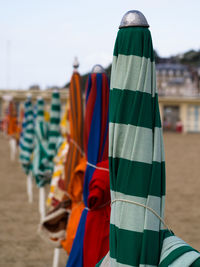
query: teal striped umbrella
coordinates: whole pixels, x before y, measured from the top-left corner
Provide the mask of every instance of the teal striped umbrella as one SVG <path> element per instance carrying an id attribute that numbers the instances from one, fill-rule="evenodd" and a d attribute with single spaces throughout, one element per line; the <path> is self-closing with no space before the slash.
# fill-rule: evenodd
<path id="1" fill-rule="evenodd" d="M 33 157 L 33 167 L 32 169 L 33 175 L 36 181 L 36 184 L 40 187 L 44 186 L 44 185 L 50 181 L 50 173 L 48 167 L 48 155 L 47 151 L 48 139 L 47 141 L 48 136 L 48 132 L 47 123 L 44 118 L 44 100 L 41 98 L 37 100 L 37 106 L 36 104 L 37 110 L 35 120 L 35 143 Z"/>
<path id="2" fill-rule="evenodd" d="M 59 92 L 55 91 L 52 94 L 52 98 L 50 114 L 50 119 L 48 135 L 48 156 L 49 164 L 49 168 L 53 173 L 53 166 L 54 168 L 53 159 L 56 154 L 57 149 L 59 144 L 59 141 L 61 137 L 60 129 L 60 125 L 61 107 L 60 96 Z"/>
<path id="3" fill-rule="evenodd" d="M 110 231 L 110 252 L 98 266 L 125 267 L 138 266 L 142 267 L 171 266 L 191 266 L 184 263 L 183 257 L 187 258 L 190 263 L 194 262 L 199 257 L 199 253 L 197 252 L 175 236 L 166 226 L 164 220 L 165 186 L 165 161 L 162 130 L 161 125 L 158 101 L 158 96 L 156 86 L 154 54 L 150 32 L 147 27 L 135 27 L 122 27 L 118 32 L 115 46 L 112 66 L 110 98 L 109 121 L 109 159 L 111 196 L 112 204 L 111 208 Z M 131 14 L 128 21 L 137 17 L 135 14 Z M 192 253 L 189 258 L 188 252 Z M 179 265 L 176 264 L 178 259 Z"/>
<path id="4" fill-rule="evenodd" d="M 34 127 L 33 108 L 31 98 L 28 98 L 25 103 L 24 108 L 24 114 L 25 112 L 24 119 L 24 123 L 25 127 L 23 129 L 22 135 L 20 139 L 20 154 L 19 158 L 23 168 L 24 169 L 26 174 L 27 174 L 30 172 L 32 164 L 32 156 L 34 145 Z"/>

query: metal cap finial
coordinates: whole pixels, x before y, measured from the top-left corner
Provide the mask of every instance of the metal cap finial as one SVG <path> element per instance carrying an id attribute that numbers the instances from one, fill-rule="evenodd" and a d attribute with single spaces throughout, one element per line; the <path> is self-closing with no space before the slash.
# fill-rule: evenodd
<path id="1" fill-rule="evenodd" d="M 73 66 L 74 70 L 77 70 L 79 66 L 78 58 L 76 56 L 74 59 Z"/>
<path id="2" fill-rule="evenodd" d="M 99 64 L 97 64 L 93 66 L 91 73 L 105 73 L 105 69 Z"/>
<path id="3" fill-rule="evenodd" d="M 149 25 L 144 15 L 140 11 L 136 10 L 131 10 L 127 12 L 126 12 L 121 21 L 119 28 L 130 27 L 149 27 Z"/>

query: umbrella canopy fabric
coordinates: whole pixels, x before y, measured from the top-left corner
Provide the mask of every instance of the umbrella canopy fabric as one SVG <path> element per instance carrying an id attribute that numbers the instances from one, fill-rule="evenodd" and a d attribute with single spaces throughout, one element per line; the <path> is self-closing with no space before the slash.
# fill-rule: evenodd
<path id="1" fill-rule="evenodd" d="M 174 267 L 188 267 L 188 266 L 192 267 L 196 267 L 200 266 L 200 253 L 190 246 L 185 242 L 179 238 L 175 236 L 166 236 L 163 243 L 160 259 L 159 267 L 169 267 L 167 266 Z"/>
<path id="2" fill-rule="evenodd" d="M 13 101 L 10 101 L 9 104 L 8 108 L 7 123 L 8 124 L 7 127 L 7 132 L 9 136 L 16 137 L 17 133 L 17 115 L 15 105 Z"/>
<path id="3" fill-rule="evenodd" d="M 24 107 L 22 106 L 20 106 L 18 121 L 17 134 L 17 140 L 19 143 L 23 130 L 24 115 Z"/>
<path id="4" fill-rule="evenodd" d="M 156 87 L 154 55 L 150 31 L 146 28 L 142 27 L 129 27 L 119 29 L 115 45 L 112 65 L 109 118 L 109 152 L 110 174 L 111 197 L 112 205 L 111 209 L 110 232 L 110 248 L 111 266 L 158 266 L 162 244 L 163 234 L 162 230 L 164 226 L 161 221 L 150 209 L 156 212 L 162 219 L 164 215 L 165 187 L 165 164 L 163 140 Z"/>
<path id="5" fill-rule="evenodd" d="M 32 156 L 34 145 L 34 127 L 33 112 L 33 108 L 32 103 L 30 98 L 28 98 L 25 103 L 24 112 L 25 112 L 24 117 L 24 126 L 22 135 L 20 139 L 20 161 L 24 169 L 26 174 L 28 174 L 31 169 L 32 165 Z"/>
<path id="6" fill-rule="evenodd" d="M 75 69 L 71 78 L 69 90 L 69 95 L 70 107 L 69 114 L 70 134 L 68 138 L 69 140 L 69 150 L 66 158 L 65 171 L 65 176 L 64 180 L 60 180 L 60 187 L 63 191 L 63 199 L 71 199 L 71 213 L 70 218 L 67 224 L 66 231 L 66 239 L 62 243 L 63 248 L 69 253 L 74 239 L 80 217 L 83 207 L 83 199 L 82 195 L 83 191 L 83 184 L 85 169 L 85 162 L 83 148 L 83 109 L 82 92 L 80 84 L 80 74 Z"/>
<path id="7" fill-rule="evenodd" d="M 69 119 L 70 130 L 69 143 L 69 150 L 67 156 L 65 167 L 65 178 L 63 188 L 64 192 L 68 192 L 68 186 L 71 180 L 72 175 L 82 156 L 83 157 L 84 156 L 83 147 L 83 108 L 82 93 L 80 85 L 80 74 L 76 71 L 75 70 L 71 78 L 69 90 L 69 98 L 70 102 Z"/>
<path id="8" fill-rule="evenodd" d="M 61 110 L 60 95 L 58 91 L 54 91 L 52 94 L 51 108 L 50 113 L 50 119 L 48 135 L 48 147 L 47 152 L 48 150 L 49 169 L 51 172 L 52 174 L 53 170 L 54 164 L 53 162 L 53 159 L 56 154 L 56 151 L 58 147 L 58 143 L 60 136 L 60 116 Z"/>
<path id="9" fill-rule="evenodd" d="M 35 143 L 33 155 L 33 161 L 32 165 L 33 165 L 32 171 L 36 181 L 37 186 L 40 187 L 44 186 L 45 184 L 49 182 L 50 176 L 50 174 L 48 168 L 48 157 L 47 148 L 48 142 L 47 144 L 48 132 L 47 123 L 45 122 L 44 115 L 44 101 L 42 98 L 37 100 L 37 109 L 36 107 L 37 112 L 35 118 Z"/>
<path id="10" fill-rule="evenodd" d="M 79 222 L 82 212 L 85 207 L 83 201 L 83 184 L 84 176 L 86 168 L 86 162 L 85 158 L 81 158 L 79 164 L 77 165 L 71 178 L 71 182 L 69 183 L 68 190 L 69 195 L 70 193 L 71 201 L 71 209 L 69 219 L 67 225 L 66 230 L 65 241 L 64 239 L 61 243 L 63 247 L 67 252 L 69 256 L 71 250 L 76 233 Z"/>
<path id="11" fill-rule="evenodd" d="M 70 212 L 70 219 L 66 221 L 65 229 L 67 234 L 64 237 L 62 244 L 63 248 L 69 253 L 71 248 L 78 224 L 83 207 L 82 198 L 83 186 L 83 182 L 85 170 L 85 160 L 83 157 L 83 112 L 82 93 L 80 85 L 80 75 L 75 69 L 70 81 L 69 96 L 69 109 L 67 102 L 66 106 L 65 113 L 61 122 L 61 129 L 63 132 L 63 136 L 65 140 L 61 146 L 55 160 L 59 162 L 55 165 L 48 202 L 55 207 L 60 203 L 62 201 L 67 201 L 68 205 L 68 212 Z M 69 120 L 70 135 L 68 131 L 68 125 L 65 123 Z M 55 213 L 52 212 L 51 216 L 57 216 L 56 209 L 55 209 Z"/>
<path id="12" fill-rule="evenodd" d="M 84 179 L 84 189 L 83 193 L 85 208 L 82 213 L 70 255 L 67 263 L 67 267 L 83 267 L 83 247 L 85 227 L 87 216 L 88 209 L 87 204 L 89 192 L 89 184 L 91 180 L 96 167 L 96 164 L 101 161 L 107 160 L 108 156 L 108 113 L 109 91 L 109 82 L 107 77 L 105 73 L 93 73 L 89 75 L 87 84 L 86 97 L 86 107 L 84 135 L 84 149 L 86 156 L 87 162 L 87 166 Z"/>
<path id="13" fill-rule="evenodd" d="M 158 266 L 163 267 L 172 266 L 177 267 L 198 266 L 200 254 L 184 242 L 175 236 L 171 231 L 167 230 L 164 221 L 165 175 L 165 167 L 163 141 L 158 102 L 158 98 L 155 79 L 155 67 L 152 43 L 150 33 L 147 28 L 139 27 L 128 27 L 119 30 L 115 44 L 112 68 L 111 78 L 109 130 L 109 151 L 111 198 L 110 241 L 110 251 L 107 255 L 97 266 L 105 267 L 108 266 L 114 267 L 147 266 Z"/>
<path id="14" fill-rule="evenodd" d="M 64 140 L 60 147 L 59 146 L 58 152 L 55 158 L 54 159 L 54 171 L 52 176 L 50 190 L 47 201 L 47 205 L 50 206 L 55 207 L 62 201 L 63 197 L 63 192 L 59 187 L 59 181 L 60 179 L 64 180 L 64 165 L 66 162 L 66 156 L 68 152 L 69 146 L 67 140 Z"/>
<path id="15" fill-rule="evenodd" d="M 55 207 L 62 201 L 64 193 L 63 190 L 60 189 L 59 184 L 59 180 L 60 180 L 64 181 L 65 173 L 65 165 L 68 151 L 69 147 L 68 137 L 69 135 L 69 101 L 67 98 L 67 100 L 64 113 L 60 123 L 60 127 L 61 133 L 64 139 L 58 150 L 56 157 L 54 157 L 54 171 L 52 176 L 50 190 L 47 201 L 47 205 L 50 206 Z"/>
<path id="16" fill-rule="evenodd" d="M 109 165 L 108 160 L 98 163 L 93 175 L 92 179 L 89 185 L 88 208 L 89 208 L 85 227 L 83 260 L 84 260 L 83 266 L 93 267 L 106 255 L 109 250 L 109 238 L 110 216 L 110 193 L 109 170 Z"/>

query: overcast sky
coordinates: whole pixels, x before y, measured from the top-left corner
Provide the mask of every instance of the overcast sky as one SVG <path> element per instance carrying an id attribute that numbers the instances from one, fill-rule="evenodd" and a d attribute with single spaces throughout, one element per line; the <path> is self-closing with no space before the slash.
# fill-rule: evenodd
<path id="1" fill-rule="evenodd" d="M 119 24 L 124 13 L 131 9 L 136 9 L 142 11 L 149 22 L 153 40 L 154 47 L 161 56 L 168 56 L 183 52 L 190 49 L 200 49 L 200 0 L 118 0 L 102 0 L 100 1 L 92 0 L 5 0 L 0 0 L 0 89 L 19 89 L 17 88 L 25 89 L 34 84 L 39 84 L 43 90 L 48 86 L 63 86 L 70 78 L 72 71 L 73 56 L 77 56 L 80 62 L 80 73 L 82 74 L 91 70 L 92 66 L 97 63 L 102 64 L 105 68 L 110 62 L 111 64 L 113 48 Z"/>

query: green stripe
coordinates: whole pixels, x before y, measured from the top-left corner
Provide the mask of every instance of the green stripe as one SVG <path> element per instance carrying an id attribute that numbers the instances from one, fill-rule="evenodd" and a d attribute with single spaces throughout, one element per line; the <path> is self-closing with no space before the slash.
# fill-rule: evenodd
<path id="1" fill-rule="evenodd" d="M 60 99 L 60 96 L 59 92 L 53 92 L 52 96 L 53 102 L 54 100 L 55 99 Z"/>
<path id="2" fill-rule="evenodd" d="M 43 117 L 44 115 L 44 111 L 42 110 L 38 110 L 37 115 L 37 117 L 39 116 Z M 39 118 L 37 118 L 37 119 L 38 119 Z"/>
<path id="3" fill-rule="evenodd" d="M 32 144 L 33 142 L 33 140 L 29 138 L 25 137 L 24 137 L 23 141 L 27 143 Z"/>
<path id="4" fill-rule="evenodd" d="M 25 156 L 21 155 L 20 156 L 20 160 L 29 162 L 29 158 Z"/>
<path id="5" fill-rule="evenodd" d="M 199 267 L 200 265 L 200 257 L 196 260 L 194 260 L 196 261 L 192 263 L 191 266 L 192 267 Z"/>
<path id="6" fill-rule="evenodd" d="M 52 112 L 53 111 L 57 111 L 60 112 L 60 107 L 59 103 L 57 104 L 53 104 L 51 107 Z"/>
<path id="7" fill-rule="evenodd" d="M 54 143 L 49 143 L 49 150 L 54 150 L 56 148 L 56 144 Z"/>
<path id="8" fill-rule="evenodd" d="M 159 265 L 159 267 L 167 267 L 171 264 L 179 257 L 188 252 L 193 251 L 197 252 L 196 250 L 189 246 L 184 246 L 180 247 L 176 249 L 167 256 Z M 200 258 L 200 255 L 199 256 Z"/>
<path id="9" fill-rule="evenodd" d="M 34 129 L 33 128 L 27 129 L 27 126 L 26 128 L 25 137 L 27 133 L 28 134 L 32 134 L 33 136 L 34 132 Z"/>
<path id="10" fill-rule="evenodd" d="M 31 116 L 33 116 L 33 112 L 34 111 L 30 110 L 25 113 L 26 115 L 26 117 Z"/>
<path id="11" fill-rule="evenodd" d="M 49 139 L 52 137 L 57 137 L 61 134 L 57 131 L 50 131 L 49 135 Z"/>
<path id="12" fill-rule="evenodd" d="M 156 162 L 152 162 L 152 164 L 148 164 L 139 162 L 130 161 L 125 159 L 114 158 L 109 158 L 110 170 L 110 186 L 112 190 L 126 194 L 141 197 L 147 198 L 148 194 L 155 196 L 161 196 L 165 195 L 165 162 L 160 163 Z"/>
<path id="13" fill-rule="evenodd" d="M 50 121 L 51 124 L 56 124 L 56 125 L 60 123 L 60 118 L 54 118 L 56 117 L 50 119 Z"/>
<path id="14" fill-rule="evenodd" d="M 123 28 L 118 31 L 116 42 L 115 41 L 114 54 L 116 56 L 118 56 L 118 54 L 129 55 L 134 55 L 142 57 L 150 58 L 152 62 L 154 59 L 154 55 L 151 37 L 151 34 L 148 28 L 140 27 L 126 27 L 128 28 Z"/>
<path id="15" fill-rule="evenodd" d="M 110 246 L 112 249 L 110 252 L 110 257 L 118 260 L 117 262 L 133 266 L 139 266 L 141 264 L 158 265 L 158 261 L 160 257 L 161 248 L 160 244 L 162 240 L 161 239 L 162 234 L 158 232 L 146 230 L 142 233 L 136 232 L 120 229 L 110 223 Z"/>
<path id="16" fill-rule="evenodd" d="M 117 104 L 115 105 L 111 105 L 109 111 L 109 121 L 115 123 L 129 124 L 137 126 L 144 127 L 152 129 L 154 125 L 156 127 L 161 127 L 160 115 L 159 114 L 158 96 L 157 94 L 153 97 L 147 93 L 136 91 L 124 90 L 114 89 L 110 91 L 110 98 L 112 102 Z M 123 112 L 119 112 L 119 110 L 123 110 Z"/>
<path id="17" fill-rule="evenodd" d="M 156 88 L 155 67 L 155 63 L 150 61 L 150 59 L 146 59 L 145 57 L 131 56 L 133 55 L 128 56 L 120 55 L 117 57 L 113 57 L 112 70 L 111 84 L 110 87 L 111 89 L 116 88 L 123 90 L 125 89 L 133 91 L 139 91 L 148 93 L 154 96 L 156 92 Z"/>
<path id="18" fill-rule="evenodd" d="M 32 153 L 32 148 L 25 146 L 22 144 L 21 145 L 21 150 L 22 148 L 21 154 L 23 154 L 23 151 L 30 153 Z"/>

